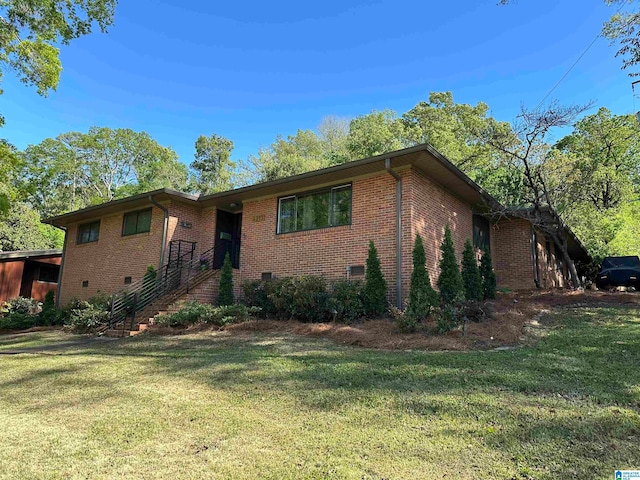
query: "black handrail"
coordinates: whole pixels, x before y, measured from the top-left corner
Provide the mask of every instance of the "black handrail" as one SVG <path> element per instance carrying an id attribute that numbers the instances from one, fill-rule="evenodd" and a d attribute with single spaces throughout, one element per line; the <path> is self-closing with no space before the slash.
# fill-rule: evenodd
<path id="1" fill-rule="evenodd" d="M 213 268 L 214 249 L 212 248 L 200 254 L 199 258 L 194 258 L 193 249 L 183 254 L 175 260 L 169 260 L 160 272 L 160 276 L 155 278 L 147 276 L 136 282 L 131 284 L 125 289 L 113 294 L 111 300 L 108 328 L 112 328 L 122 321 L 124 330 L 127 318 L 131 316 L 131 329 L 135 324 L 136 314 L 158 299 L 184 286 L 187 294 L 190 287 L 204 276 L 204 272 Z"/>

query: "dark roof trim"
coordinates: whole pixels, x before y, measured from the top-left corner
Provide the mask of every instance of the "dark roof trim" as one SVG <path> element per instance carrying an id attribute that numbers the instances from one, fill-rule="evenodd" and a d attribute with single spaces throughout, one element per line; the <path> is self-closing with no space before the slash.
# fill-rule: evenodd
<path id="1" fill-rule="evenodd" d="M 88 207 L 64 214 L 44 219 L 42 222 L 53 225 L 63 225 L 65 220 L 74 218 L 79 215 L 84 215 L 94 211 L 98 212 L 106 207 L 110 207 L 116 205 L 124 205 L 146 199 L 150 196 L 155 197 L 155 196 L 164 195 L 171 199 L 197 202 L 199 195 L 192 195 L 165 188 L 156 190 L 139 194 L 116 200 Z"/>
<path id="2" fill-rule="evenodd" d="M 0 252 L 0 260 L 9 259 L 18 259 L 22 258 L 27 259 L 29 258 L 40 257 L 61 256 L 63 251 L 60 249 L 48 249 L 44 250 L 26 250 L 20 251 Z"/>
<path id="3" fill-rule="evenodd" d="M 500 205 L 495 199 L 429 144 L 426 143 L 415 146 L 363 159 L 348 162 L 338 165 L 283 178 L 251 185 L 228 191 L 211 194 L 199 197 L 199 201 L 203 202 L 231 195 L 241 194 L 259 190 L 264 188 L 287 184 L 299 180 L 309 179 L 320 175 L 349 170 L 360 166 L 421 152 L 428 152 L 438 161 L 449 170 L 475 190 L 491 205 Z"/>

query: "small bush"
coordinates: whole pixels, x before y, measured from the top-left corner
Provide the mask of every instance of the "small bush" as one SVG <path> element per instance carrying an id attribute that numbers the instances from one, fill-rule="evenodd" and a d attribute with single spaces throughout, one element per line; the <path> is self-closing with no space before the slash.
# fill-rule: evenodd
<path id="1" fill-rule="evenodd" d="M 62 324 L 63 322 L 63 316 L 61 311 L 56 308 L 55 303 L 55 294 L 53 290 L 49 290 L 45 296 L 44 301 L 42 305 L 42 310 L 38 316 L 37 324 L 48 326 Z"/>
<path id="2" fill-rule="evenodd" d="M 184 327 L 200 323 L 204 323 L 222 326 L 249 320 L 251 316 L 259 312 L 258 307 L 249 307 L 237 304 L 216 307 L 209 304 L 203 304 L 197 301 L 186 302 L 176 313 L 157 316 L 155 319 L 156 324 L 171 327 Z"/>
<path id="3" fill-rule="evenodd" d="M 225 255 L 220 277 L 219 288 L 219 293 L 217 299 L 217 304 L 220 306 L 232 305 L 234 303 L 233 284 L 233 277 L 232 266 L 229 251 Z"/>
<path id="4" fill-rule="evenodd" d="M 95 330 L 97 328 L 109 322 L 109 312 L 99 305 L 92 304 L 88 301 L 80 301 L 75 299 L 66 307 L 67 316 L 66 325 L 73 330 L 82 332 Z"/>
<path id="5" fill-rule="evenodd" d="M 443 304 L 438 310 L 434 312 L 434 316 L 436 320 L 437 325 L 439 333 L 446 333 L 450 331 L 456 327 L 460 323 L 460 319 L 459 310 L 457 306 L 450 304 Z"/>
<path id="6" fill-rule="evenodd" d="M 492 259 L 489 251 L 485 251 L 481 257 L 480 272 L 482 280 L 483 295 L 484 299 L 495 299 L 496 295 L 496 288 L 497 280 L 492 264 Z"/>
<path id="7" fill-rule="evenodd" d="M 276 310 L 276 315 L 281 318 L 296 319 L 305 322 L 318 322 L 325 321 L 331 318 L 330 307 L 330 296 L 327 290 L 326 280 L 322 277 L 316 276 L 300 276 L 279 280 L 270 296 Z"/>
<path id="8" fill-rule="evenodd" d="M 209 304 L 203 304 L 197 301 L 190 301 L 182 304 L 177 312 L 169 314 L 166 314 L 155 317 L 155 322 L 160 325 L 172 327 L 183 327 L 206 321 L 213 313 L 214 306 Z"/>
<path id="9" fill-rule="evenodd" d="M 366 261 L 365 284 L 363 290 L 363 301 L 365 313 L 375 317 L 384 315 L 387 311 L 387 285 L 381 270 L 381 266 L 376 247 L 371 239 L 369 242 L 368 256 Z"/>
<path id="10" fill-rule="evenodd" d="M 406 312 L 414 321 L 418 321 L 427 317 L 434 306 L 437 305 L 437 294 L 432 287 L 426 265 L 426 257 L 422 239 L 417 233 L 412 254 L 413 262 L 413 267 L 410 286 L 409 299 Z"/>
<path id="11" fill-rule="evenodd" d="M 99 292 L 93 296 L 87 299 L 87 302 L 99 309 L 106 311 L 110 309 L 111 301 L 111 295 L 104 292 Z"/>
<path id="12" fill-rule="evenodd" d="M 440 275 L 437 282 L 440 293 L 441 302 L 443 305 L 453 305 L 463 297 L 463 286 L 460 272 L 455 255 L 455 250 L 450 227 L 446 225 L 445 234 L 441 247 L 442 257 L 440 263 Z"/>
<path id="13" fill-rule="evenodd" d="M 32 298 L 24 297 L 18 297 L 8 301 L 3 304 L 2 311 L 3 314 L 11 314 L 15 313 L 27 315 L 37 315 L 41 310 L 42 304 L 36 300 Z"/>
<path id="14" fill-rule="evenodd" d="M 337 319 L 344 322 L 354 322 L 365 315 L 362 297 L 362 284 L 357 281 L 340 280 L 333 283 L 332 288 L 333 297 L 332 298 L 332 304 L 335 309 Z"/>
<path id="15" fill-rule="evenodd" d="M 401 310 L 394 306 L 390 306 L 389 310 L 392 317 L 399 330 L 404 333 L 412 333 L 417 330 L 418 322 L 418 318 L 413 314 L 407 310 Z"/>
<path id="16" fill-rule="evenodd" d="M 13 312 L 0 317 L 0 330 L 22 330 L 30 328 L 36 326 L 37 321 L 37 317 L 33 315 L 16 312 Z"/>
<path id="17" fill-rule="evenodd" d="M 469 301 L 481 301 L 483 298 L 483 290 L 482 277 L 479 270 L 474 250 L 470 240 L 468 238 L 465 243 L 465 247 L 463 252 L 463 256 L 461 274 L 463 283 L 465 299 Z"/>
<path id="18" fill-rule="evenodd" d="M 276 309 L 271 298 L 272 295 L 278 283 L 278 280 L 267 280 L 269 281 L 258 280 L 254 281 L 247 281 L 243 283 L 244 299 L 246 304 L 251 307 L 256 307 L 260 309 L 260 313 L 259 316 L 264 317 L 276 316 Z"/>

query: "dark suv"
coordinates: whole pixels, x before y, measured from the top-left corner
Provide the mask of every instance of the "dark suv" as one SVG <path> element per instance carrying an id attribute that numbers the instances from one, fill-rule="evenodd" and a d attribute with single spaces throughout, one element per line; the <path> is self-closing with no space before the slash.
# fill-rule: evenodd
<path id="1" fill-rule="evenodd" d="M 602 262 L 600 271 L 596 279 L 596 286 L 600 289 L 605 289 L 618 286 L 633 287 L 637 290 L 640 290 L 640 259 L 636 256 L 625 256 L 621 257 L 606 257 Z"/>

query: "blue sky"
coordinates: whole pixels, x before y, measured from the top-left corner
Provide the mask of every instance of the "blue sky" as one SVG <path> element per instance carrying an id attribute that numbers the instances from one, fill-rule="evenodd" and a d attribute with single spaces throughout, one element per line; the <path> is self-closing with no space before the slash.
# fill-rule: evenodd
<path id="1" fill-rule="evenodd" d="M 196 137 L 217 133 L 235 141 L 234 159 L 241 159 L 274 141 L 277 134 L 294 134 L 297 129 L 315 129 L 324 115 L 351 117 L 386 108 L 402 113 L 428 97 L 430 91 L 452 90 L 456 102 L 473 103 L 485 101 L 497 119 L 512 121 L 522 105 L 534 108 L 591 42 L 613 10 L 601 0 L 519 0 L 507 7 L 496 6 L 497 0 L 465 0 L 446 2 L 381 1 L 267 2 L 239 2 L 122 0 L 116 11 L 115 24 L 106 35 L 97 33 L 77 40 L 62 49 L 61 58 L 64 68 L 58 89 L 43 99 L 8 73 L 3 80 L 0 110 L 8 120 L 0 135 L 21 148 L 67 131 L 87 131 L 90 126 L 124 127 L 147 132 L 159 142 L 176 150 L 184 163 L 192 162 Z M 551 96 L 565 103 L 585 103 L 593 100 L 619 114 L 640 110 L 640 100 L 632 96 L 631 81 L 607 40 L 600 38 Z"/>

